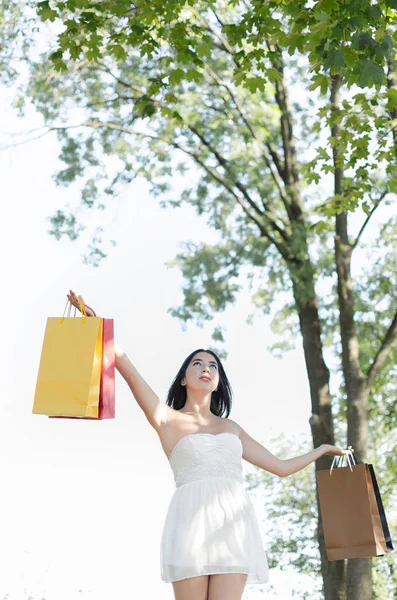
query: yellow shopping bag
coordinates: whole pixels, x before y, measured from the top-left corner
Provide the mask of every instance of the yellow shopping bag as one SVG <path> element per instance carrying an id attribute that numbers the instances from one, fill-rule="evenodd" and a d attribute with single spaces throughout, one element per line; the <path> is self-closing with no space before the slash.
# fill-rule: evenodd
<path id="1" fill-rule="evenodd" d="M 32 412 L 36 414 L 89 417 L 98 417 L 98 409 L 100 386 L 102 351 L 102 334 L 103 320 L 99 317 L 86 317 L 82 304 L 82 318 L 70 317 L 48 318 L 44 338 Z"/>

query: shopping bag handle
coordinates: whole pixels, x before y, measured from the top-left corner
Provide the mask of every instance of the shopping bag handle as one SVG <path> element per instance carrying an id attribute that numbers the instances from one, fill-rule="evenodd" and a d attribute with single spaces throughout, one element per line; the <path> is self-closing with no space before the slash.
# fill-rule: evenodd
<path id="1" fill-rule="evenodd" d="M 80 311 L 82 313 L 82 317 L 83 323 L 85 323 L 87 316 L 86 310 L 85 309 L 85 305 L 82 301 L 80 297 L 77 298 L 79 303 Z M 70 317 L 71 309 L 72 305 L 68 298 L 61 320 L 60 318 L 60 323 L 63 323 L 65 319 L 65 313 L 68 308 L 67 318 L 68 317 Z M 75 317 L 76 315 L 76 306 L 75 308 Z"/>
<path id="2" fill-rule="evenodd" d="M 351 471 L 353 471 L 352 466 L 352 465 L 356 464 L 357 466 L 357 462 L 356 459 L 354 455 L 354 450 L 350 445 L 348 448 L 348 453 L 344 455 L 334 456 L 331 466 L 330 471 L 330 475 L 332 475 L 332 471 L 334 467 L 334 466 L 339 467 L 340 467 L 341 463 L 343 464 L 343 459 L 346 458 L 347 465 L 348 465 Z"/>

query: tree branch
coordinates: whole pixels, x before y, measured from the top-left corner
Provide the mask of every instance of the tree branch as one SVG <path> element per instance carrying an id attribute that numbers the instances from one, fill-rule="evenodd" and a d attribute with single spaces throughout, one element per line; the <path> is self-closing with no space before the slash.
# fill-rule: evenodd
<path id="1" fill-rule="evenodd" d="M 148 138 L 155 141 L 160 141 L 179 150 L 188 155 L 196 162 L 215 180 L 224 187 L 233 196 L 248 218 L 257 225 L 262 236 L 267 238 L 278 250 L 283 257 L 287 259 L 287 252 L 284 246 L 275 238 L 270 233 L 256 217 L 248 210 L 243 201 L 233 189 L 229 182 L 222 177 L 215 169 L 205 164 L 198 154 L 183 147 L 175 141 L 169 141 L 156 136 L 139 132 L 124 126 L 113 123 L 106 123 L 99 121 L 89 120 L 80 124 L 64 126 L 53 126 L 37 136 L 28 140 L 24 140 L 14 145 L 19 145 L 43 137 L 53 131 L 64 130 L 84 127 L 88 127 L 94 129 L 102 128 L 107 128 L 144 138 Z M 256 205 L 248 196 L 247 201 L 250 205 L 257 212 L 267 221 L 271 228 L 279 233 L 283 238 L 285 234 L 281 228 L 272 220 L 270 216 L 260 211 Z M 233 181 L 233 184 L 244 194 L 240 187 L 238 182 Z M 226 160 L 219 156 L 220 164 L 225 163 L 227 168 Z M 42 129 L 38 127 L 36 130 Z"/>
<path id="2" fill-rule="evenodd" d="M 215 17 L 217 21 L 221 27 L 222 28 L 224 27 L 224 23 L 223 23 L 218 15 L 215 11 L 213 7 L 209 8 Z"/>
<path id="3" fill-rule="evenodd" d="M 266 217 L 272 228 L 278 232 L 285 241 L 287 241 L 288 237 L 286 233 L 277 223 L 274 217 L 271 216 L 271 212 L 264 202 L 265 212 L 263 212 L 252 199 L 247 190 L 246 187 L 237 180 L 232 172 L 228 161 L 219 155 L 216 149 L 192 126 L 187 125 L 190 130 L 197 135 L 201 141 L 216 157 L 219 163 L 227 172 L 234 185 L 243 195 L 253 210 L 262 217 Z"/>
<path id="4" fill-rule="evenodd" d="M 220 43 L 222 48 L 230 55 L 233 61 L 237 68 L 240 68 L 241 66 L 239 62 L 235 56 L 235 52 L 225 37 L 211 27 L 210 23 L 195 9 L 191 7 L 192 12 L 201 24 L 214 36 L 218 39 Z M 215 16 L 218 22 L 222 27 L 224 26 L 221 21 L 216 14 L 213 8 L 211 10 Z"/>
<path id="5" fill-rule="evenodd" d="M 62 130 L 79 127 L 89 127 L 95 129 L 104 127 L 119 131 L 140 137 L 147 138 L 156 141 L 160 141 L 179 150 L 193 158 L 208 174 L 226 188 L 233 196 L 247 216 L 251 220 L 258 226 L 260 233 L 276 246 L 282 256 L 287 257 L 286 251 L 282 244 L 275 239 L 264 227 L 262 223 L 248 210 L 243 201 L 235 192 L 230 184 L 214 169 L 205 164 L 203 160 L 197 154 L 192 151 L 182 147 L 181 145 L 174 141 L 165 140 L 159 137 L 136 131 L 124 126 L 112 123 L 106 123 L 99 121 L 87 121 L 78 125 L 72 126 L 51 127 L 47 133 L 54 130 Z M 273 228 L 273 224 L 267 215 L 263 215 L 271 225 Z"/>
<path id="6" fill-rule="evenodd" d="M 117 100 L 121 100 L 132 101 L 136 99 L 134 96 L 117 95 L 113 98 L 110 98 L 106 100 L 94 102 L 86 102 L 85 107 L 89 108 L 106 107 L 113 104 L 117 102 Z"/>
<path id="7" fill-rule="evenodd" d="M 241 104 L 227 84 L 221 80 L 219 76 L 207 65 L 205 65 L 206 69 L 211 77 L 219 86 L 225 88 L 229 95 L 243 122 L 252 136 L 258 144 L 261 150 L 261 154 L 277 188 L 284 205 L 289 202 L 282 181 L 276 171 L 274 170 L 268 155 L 263 150 L 263 144 L 253 127 L 245 115 Z"/>
<path id="8" fill-rule="evenodd" d="M 87 121 L 81 125 L 95 128 L 106 127 L 142 137 L 148 138 L 153 140 L 160 141 L 179 150 L 193 158 L 208 174 L 232 194 L 235 199 L 250 220 L 252 220 L 258 227 L 262 236 L 266 237 L 271 243 L 275 245 L 278 250 L 283 257 L 287 259 L 287 252 L 283 245 L 275 238 L 268 231 L 258 219 L 248 210 L 243 201 L 233 189 L 229 182 L 222 177 L 215 169 L 206 165 L 198 154 L 183 147 L 175 141 L 168 141 L 156 136 L 135 131 L 113 123 L 105 123 L 97 121 Z M 271 227 L 275 229 L 274 224 L 268 215 L 262 213 L 262 218 L 266 219 Z"/>
<path id="9" fill-rule="evenodd" d="M 55 130 L 67 129 L 78 128 L 83 126 L 79 124 L 77 125 L 73 125 L 62 127 L 51 127 L 36 136 L 20 141 L 21 142 L 12 143 L 6 146 L 0 147 L 0 151 L 6 150 L 40 139 Z M 43 128 L 43 126 L 38 127 L 26 132 L 21 132 L 21 134 L 28 135 Z M 21 135 L 19 134 L 12 134 L 15 135 Z"/>
<path id="10" fill-rule="evenodd" d="M 221 49 L 225 50 L 232 58 L 237 68 L 241 67 L 239 63 L 235 58 L 235 52 L 226 39 L 215 31 L 211 27 L 207 20 L 202 17 L 197 11 L 194 11 L 197 17 L 211 33 L 219 39 L 221 43 Z M 228 90 L 236 107 L 238 110 L 240 115 L 253 137 L 258 141 L 257 136 L 248 120 L 243 114 L 241 104 L 236 99 L 228 86 L 218 78 L 219 83 Z M 280 176 L 286 184 L 285 177 L 285 170 L 281 165 L 281 161 L 273 145 L 269 143 L 265 143 L 265 145 L 268 149 Z M 212 7 L 211 10 L 219 24 L 223 27 L 224 25 Z M 279 182 L 275 181 L 276 184 L 281 194 L 282 190 L 282 186 L 279 187 Z M 264 155 L 265 161 L 269 158 Z"/>
<path id="11" fill-rule="evenodd" d="M 397 62 L 394 57 L 393 59 L 389 58 L 387 62 L 388 63 L 387 82 L 387 86 L 389 90 L 393 89 L 395 92 L 397 85 L 396 76 L 396 72 Z M 392 132 L 393 142 L 394 146 L 395 154 L 397 153 L 397 134 L 394 126 L 390 131 Z M 389 109 L 389 113 L 392 121 L 394 121 L 397 117 L 397 109 L 394 102 L 393 104 L 393 108 Z"/>
<path id="12" fill-rule="evenodd" d="M 220 86 L 226 89 L 240 117 L 262 150 L 261 154 L 276 186 L 278 190 L 283 203 L 287 210 L 288 198 L 283 187 L 283 182 L 278 173 L 282 172 L 279 159 L 275 154 L 275 149 L 266 144 L 275 162 L 276 170 L 273 167 L 270 158 L 263 150 L 263 145 L 256 132 L 244 114 L 241 104 L 227 84 L 221 80 L 215 72 L 207 65 L 204 65 L 215 82 Z M 100 63 L 106 71 L 119 83 L 124 86 L 134 90 L 142 95 L 145 92 L 139 86 L 122 81 L 115 75 L 111 71 L 104 63 Z M 259 214 L 264 214 L 250 197 L 245 187 L 240 183 L 234 180 L 234 183 L 243 194 L 254 210 Z M 201 140 L 214 154 L 221 165 L 226 169 L 228 168 L 226 162 L 213 147 L 211 147 L 197 131 L 187 125 Z M 278 225 L 276 221 L 268 215 L 269 221 L 273 224 L 273 228 L 281 235 L 284 240 L 289 239 L 284 229 Z M 223 40 L 226 43 L 222 44 L 229 54 L 233 54 L 231 47 Z M 158 100 L 150 99 L 155 105 L 162 106 L 165 105 Z M 198 15 L 202 21 L 209 30 L 214 33 L 207 22 Z M 263 202 L 266 211 L 271 212 L 265 202 Z"/>
<path id="13" fill-rule="evenodd" d="M 266 147 L 268 148 L 269 154 L 270 154 L 278 172 L 282 180 L 286 183 L 286 176 L 285 169 L 273 143 L 271 142 L 266 142 Z"/>
<path id="14" fill-rule="evenodd" d="M 233 184 L 243 195 L 253 210 L 262 217 L 264 214 L 253 200 L 244 185 L 239 182 L 232 174 L 228 161 L 221 156 L 217 149 L 213 147 L 197 129 L 185 122 L 186 127 L 196 135 L 200 140 L 213 154 L 219 163 L 228 173 L 233 180 Z M 257 135 L 243 113 L 241 105 L 228 86 L 208 67 L 208 68 L 217 84 L 225 88 L 228 92 L 239 114 L 255 139 L 259 142 Z M 274 170 L 268 157 L 262 153 L 275 182 L 279 189 L 280 195 L 284 195 L 285 201 L 288 201 L 277 174 Z M 268 222 L 272 224 L 273 229 L 277 231 L 285 241 L 288 237 L 284 229 L 278 225 L 274 218 L 267 214 Z M 128 86 L 142 95 L 145 92 L 139 86 L 132 84 Z M 155 105 L 164 106 L 163 102 L 149 98 Z M 106 71 L 118 81 L 120 81 L 115 75 L 111 73 L 107 66 L 103 65 Z M 265 210 L 271 213 L 267 205 L 264 202 Z M 126 82 L 120 82 L 124 85 L 127 85 Z"/>
<path id="15" fill-rule="evenodd" d="M 369 387 L 371 387 L 377 374 L 378 374 L 384 365 L 389 354 L 391 350 L 393 343 L 397 336 L 397 310 L 393 319 L 384 337 L 380 347 L 371 365 L 368 370 L 367 375 L 367 379 Z"/>
<path id="16" fill-rule="evenodd" d="M 283 245 L 275 239 L 263 225 L 247 208 L 240 197 L 235 192 L 226 180 L 214 169 L 205 164 L 203 160 L 195 153 L 182 147 L 176 142 L 172 142 L 171 145 L 189 155 L 213 178 L 227 189 L 232 195 L 250 220 L 254 221 L 258 227 L 262 236 L 267 238 L 278 250 L 283 257 L 287 260 L 287 252 Z M 270 223 L 270 227 L 274 228 L 274 223 L 270 220 L 266 214 L 263 214 L 263 218 L 267 219 Z"/>
<path id="17" fill-rule="evenodd" d="M 264 213 L 260 209 L 250 196 L 245 186 L 235 179 L 231 172 L 229 161 L 222 157 L 219 153 L 204 137 L 194 126 L 187 125 L 188 129 L 194 133 L 200 140 L 213 154 L 216 158 L 218 162 L 225 170 L 233 180 L 234 185 L 239 189 L 253 210 L 262 217 Z"/>
<path id="18" fill-rule="evenodd" d="M 284 205 L 291 221 L 301 217 L 303 210 L 298 189 L 298 174 L 295 144 L 293 130 L 293 123 L 288 93 L 284 81 L 284 68 L 281 49 L 276 44 L 275 49 L 279 56 L 278 58 L 270 58 L 272 66 L 281 74 L 283 80 L 275 82 L 275 99 L 281 113 L 280 122 L 281 136 L 283 145 L 284 161 L 284 175 L 283 179 L 285 183 L 291 190 L 290 197 L 291 201 Z M 267 42 L 268 50 L 274 52 L 269 43 Z"/>
<path id="19" fill-rule="evenodd" d="M 273 146 L 265 141 L 265 146 L 268 150 L 272 158 L 276 168 L 275 173 L 268 155 L 263 150 L 263 143 L 258 137 L 256 132 L 244 114 L 240 103 L 231 90 L 212 70 L 207 63 L 205 67 L 219 85 L 225 88 L 229 94 L 242 120 L 247 127 L 254 139 L 258 142 L 261 153 L 270 172 L 288 214 L 289 214 L 288 201 L 288 197 L 283 186 L 283 182 L 287 185 L 286 176 L 286 171 L 282 166 L 281 161 Z M 206 19 L 195 10 L 192 10 L 196 17 L 207 29 L 211 33 L 220 41 L 221 48 L 229 54 L 237 68 L 240 68 L 240 63 L 236 60 L 234 50 L 223 36 L 214 30 Z M 223 24 L 213 8 L 212 11 L 219 24 L 223 27 Z M 215 46 L 219 48 L 218 44 Z"/>
<path id="20" fill-rule="evenodd" d="M 199 138 L 202 143 L 210 150 L 215 157 L 219 164 L 228 172 L 229 176 L 232 176 L 229 164 L 227 160 L 221 156 L 217 149 L 212 146 L 206 139 L 195 127 L 191 126 L 187 123 L 185 123 L 186 127 Z M 244 186 L 233 177 L 233 181 L 234 185 L 238 188 L 245 198 L 253 210 L 258 214 L 262 216 L 263 212 L 252 199 L 249 194 L 245 186 Z M 144 90 L 140 89 L 139 86 L 132 84 L 130 87 L 142 95 L 144 92 Z M 164 103 L 154 99 L 150 98 L 151 101 L 156 105 L 160 106 L 164 106 Z"/>
<path id="21" fill-rule="evenodd" d="M 354 242 L 351 246 L 352 250 L 354 250 L 358 244 L 361 237 L 373 214 L 381 202 L 387 194 L 389 190 L 385 189 L 381 194 L 377 200 L 375 202 L 369 214 L 368 214 L 361 227 Z"/>
<path id="22" fill-rule="evenodd" d="M 241 117 L 254 139 L 259 143 L 259 147 L 262 149 L 261 154 L 264 159 L 279 193 L 287 214 L 291 221 L 302 213 L 302 209 L 297 193 L 293 199 L 293 205 L 290 203 L 283 184 L 290 186 L 293 189 L 298 180 L 298 174 L 296 166 L 296 156 L 295 147 L 293 141 L 292 122 L 289 105 L 288 96 L 283 82 L 276 82 L 276 100 L 282 113 L 281 120 L 281 133 L 283 142 L 285 161 L 285 166 L 283 166 L 280 158 L 271 144 L 265 142 L 265 147 L 267 148 L 276 168 L 276 172 L 273 168 L 271 162 L 267 153 L 263 152 L 263 142 L 258 137 L 255 131 L 244 114 L 240 104 L 228 86 L 205 64 L 205 67 L 211 74 L 216 81 L 227 90 L 235 105 Z M 226 39 L 219 35 L 213 30 L 208 22 L 196 11 L 194 12 L 208 30 L 219 39 L 224 49 L 232 58 L 235 65 L 239 68 L 239 64 L 235 57 L 235 52 Z M 280 59 L 278 62 L 272 61 L 272 65 L 283 75 L 283 66 Z M 281 49 L 276 45 L 277 51 L 281 54 Z M 271 49 L 268 43 L 269 50 Z"/>
<path id="23" fill-rule="evenodd" d="M 115 75 L 111 70 L 105 63 L 99 61 L 98 65 L 103 68 L 99 70 L 103 70 L 105 71 L 112 77 L 121 85 L 129 89 L 134 89 L 133 85 L 129 82 L 124 81 Z"/>

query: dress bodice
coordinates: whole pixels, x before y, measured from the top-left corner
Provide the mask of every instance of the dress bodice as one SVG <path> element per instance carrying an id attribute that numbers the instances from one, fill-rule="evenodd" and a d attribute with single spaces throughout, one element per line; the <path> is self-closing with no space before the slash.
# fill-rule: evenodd
<path id="1" fill-rule="evenodd" d="M 218 434 L 204 433 L 187 434 L 178 441 L 171 453 L 169 460 L 174 476 L 176 487 L 198 480 L 223 477 L 233 479 L 242 482 L 242 444 L 240 438 L 235 434 L 228 432 L 223 432 Z"/>

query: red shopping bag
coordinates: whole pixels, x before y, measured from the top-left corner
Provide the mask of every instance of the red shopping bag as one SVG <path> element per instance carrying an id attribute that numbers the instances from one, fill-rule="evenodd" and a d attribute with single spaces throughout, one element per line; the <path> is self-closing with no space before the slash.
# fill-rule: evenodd
<path id="1" fill-rule="evenodd" d="M 114 319 L 103 319 L 103 345 L 102 364 L 100 385 L 99 410 L 98 419 L 110 419 L 115 418 L 115 362 L 114 339 Z"/>
<path id="2" fill-rule="evenodd" d="M 105 318 L 103 321 L 103 332 L 102 355 L 99 399 L 98 410 L 98 417 L 84 417 L 72 416 L 50 415 L 49 418 L 62 418 L 98 420 L 109 419 L 115 418 L 115 363 L 114 340 L 114 320 Z"/>

